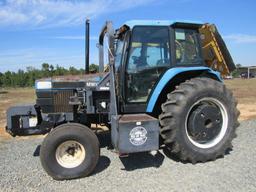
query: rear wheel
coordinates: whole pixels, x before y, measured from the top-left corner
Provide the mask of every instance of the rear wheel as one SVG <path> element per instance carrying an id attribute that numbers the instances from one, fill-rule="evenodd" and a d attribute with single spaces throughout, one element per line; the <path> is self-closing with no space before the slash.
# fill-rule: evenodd
<path id="1" fill-rule="evenodd" d="M 97 137 L 92 130 L 80 124 L 71 123 L 61 125 L 50 132 L 44 140 L 40 150 L 40 157 L 41 163 L 46 172 L 56 180 L 71 179 L 88 176 L 94 169 L 98 161 L 99 155 L 99 142 Z"/>
<path id="2" fill-rule="evenodd" d="M 235 135 L 235 129 L 239 124 L 237 120 L 240 112 L 235 108 L 237 104 L 231 92 L 220 82 L 207 78 L 195 78 L 181 84 L 172 92 L 168 95 L 168 99 L 162 106 L 162 113 L 159 117 L 161 126 L 161 135 L 168 149 L 182 160 L 187 160 L 193 163 L 200 162 L 204 162 L 210 160 L 214 160 L 218 157 L 224 155 L 227 149 L 232 148 L 231 142 Z"/>

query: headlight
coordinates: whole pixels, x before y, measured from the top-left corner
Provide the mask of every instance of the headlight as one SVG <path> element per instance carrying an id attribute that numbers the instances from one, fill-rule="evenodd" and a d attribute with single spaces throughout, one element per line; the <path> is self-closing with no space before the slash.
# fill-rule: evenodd
<path id="1" fill-rule="evenodd" d="M 36 83 L 35 84 L 37 85 L 35 85 L 36 89 L 51 89 L 52 87 L 52 82 L 50 81 L 36 81 Z"/>

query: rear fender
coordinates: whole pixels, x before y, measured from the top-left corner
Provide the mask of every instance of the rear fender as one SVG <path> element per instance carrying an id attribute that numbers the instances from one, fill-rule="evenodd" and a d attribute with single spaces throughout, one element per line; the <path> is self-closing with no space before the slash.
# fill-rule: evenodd
<path id="1" fill-rule="evenodd" d="M 172 68 L 166 71 L 162 77 L 158 82 L 155 87 L 148 101 L 146 112 L 148 113 L 152 113 L 159 97 L 161 94 L 161 93 L 168 84 L 170 82 L 178 75 L 179 75 L 185 72 L 196 72 L 196 71 L 200 72 L 200 74 L 204 73 L 207 74 L 220 81 L 222 81 L 222 79 L 220 73 L 215 71 L 210 68 L 206 67 L 179 67 L 177 68 Z M 186 78 L 189 79 L 189 77 Z"/>

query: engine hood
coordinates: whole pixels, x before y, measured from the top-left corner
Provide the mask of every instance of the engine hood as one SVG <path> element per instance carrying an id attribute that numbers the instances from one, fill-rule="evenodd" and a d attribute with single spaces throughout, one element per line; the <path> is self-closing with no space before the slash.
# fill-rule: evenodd
<path id="1" fill-rule="evenodd" d="M 36 81 L 36 86 L 35 86 L 37 90 L 41 89 L 41 87 L 37 86 L 41 83 L 43 83 L 47 82 L 49 86 L 47 89 L 72 89 L 90 87 L 96 87 L 99 82 L 108 74 L 106 73 L 93 73 L 95 74 L 77 75 L 59 76 L 48 78 L 43 78 Z"/>

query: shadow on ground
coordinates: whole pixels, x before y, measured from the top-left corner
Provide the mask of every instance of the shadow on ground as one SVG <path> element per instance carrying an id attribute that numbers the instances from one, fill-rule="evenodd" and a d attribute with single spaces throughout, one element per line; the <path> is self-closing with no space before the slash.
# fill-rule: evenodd
<path id="1" fill-rule="evenodd" d="M 38 145 L 35 150 L 33 154 L 34 157 L 36 157 L 40 156 L 40 151 L 41 145 Z"/>
<path id="2" fill-rule="evenodd" d="M 138 169 L 142 169 L 146 168 L 153 167 L 157 168 L 161 166 L 165 157 L 164 156 L 160 151 L 156 151 L 158 152 L 156 154 L 152 154 L 148 152 L 142 153 L 131 154 L 127 157 L 120 157 L 120 159 L 124 166 L 124 170 L 129 171 L 137 170 Z"/>
<path id="3" fill-rule="evenodd" d="M 103 171 L 107 169 L 109 166 L 111 162 L 111 161 L 107 156 L 101 155 L 99 158 L 97 165 L 95 169 L 96 170 L 94 170 L 92 175 L 94 175 Z"/>

